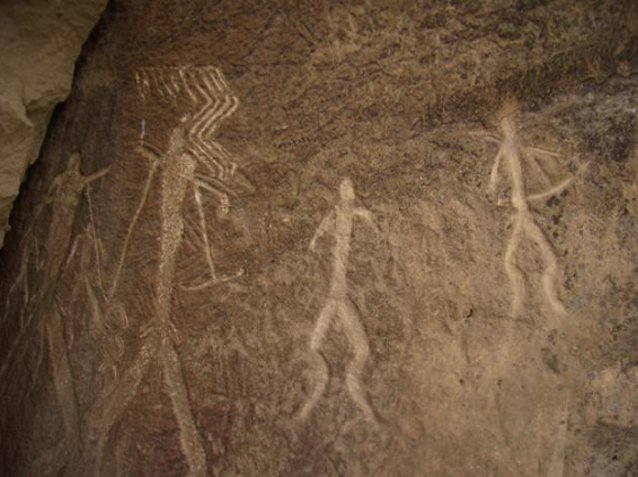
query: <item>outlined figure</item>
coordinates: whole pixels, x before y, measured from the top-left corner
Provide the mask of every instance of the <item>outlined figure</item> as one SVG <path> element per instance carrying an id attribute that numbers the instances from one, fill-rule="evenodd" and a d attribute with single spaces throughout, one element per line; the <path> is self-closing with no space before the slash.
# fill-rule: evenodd
<path id="1" fill-rule="evenodd" d="M 377 233 L 379 230 L 369 210 L 355 206 L 355 192 L 351 180 L 347 178 L 341 182 L 339 190 L 339 201 L 336 207 L 323 219 L 310 243 L 310 250 L 314 252 L 317 239 L 325 233 L 332 232 L 336 240 L 333 250 L 333 266 L 331 280 L 327 298 L 316 322 L 309 341 L 310 352 L 316 364 L 314 388 L 295 417 L 296 421 L 305 421 L 325 391 L 329 378 L 328 366 L 321 352 L 322 341 L 335 318 L 338 318 L 344 332 L 354 351 L 354 356 L 347 366 L 346 373 L 346 386 L 351 399 L 362 412 L 369 423 L 376 424 L 377 420 L 367 398 L 360 379 L 369 355 L 369 344 L 364 328 L 359 319 L 357 310 L 347 294 L 347 285 L 346 272 L 354 217 L 363 218 Z"/>
<path id="2" fill-rule="evenodd" d="M 159 357 L 163 372 L 180 430 L 182 449 L 189 464 L 192 475 L 203 476 L 206 472 L 206 460 L 204 450 L 195 426 L 180 362 L 173 342 L 174 326 L 172 319 L 172 299 L 177 253 L 183 239 L 184 225 L 181 209 L 189 183 L 194 175 L 195 161 L 185 153 L 184 146 L 185 142 L 184 131 L 179 126 L 172 133 L 168 150 L 162 159 L 163 165 L 161 184 L 161 223 L 159 272 L 156 287 L 156 315 L 148 325 L 157 331 Z"/>
<path id="3" fill-rule="evenodd" d="M 545 199 L 559 194 L 574 181 L 577 176 L 587 165 L 582 166 L 578 172 L 559 183 L 542 192 L 528 195 L 525 188 L 524 172 L 524 164 L 529 164 L 543 175 L 539 162 L 556 160 L 558 154 L 539 148 L 522 146 L 518 137 L 517 128 L 518 105 L 512 101 L 507 101 L 501 109 L 499 127 L 503 136 L 491 172 L 488 192 L 493 193 L 496 189 L 501 161 L 504 161 L 511 178 L 511 194 L 510 201 L 515 211 L 513 218 L 512 234 L 507 244 L 504 259 L 505 270 L 513 290 L 513 294 L 511 314 L 514 318 L 520 315 L 525 297 L 525 287 L 524 276 L 515 263 L 515 255 L 523 238 L 527 237 L 539 248 L 544 265 L 544 269 L 541 280 L 545 298 L 554 312 L 564 315 L 565 309 L 559 298 L 557 288 L 559 271 L 556 256 L 551 244 L 536 222 L 530 206 L 530 201 Z M 543 177 L 548 182 L 550 178 Z"/>
<path id="4" fill-rule="evenodd" d="M 218 210 L 224 215 L 230 212 L 230 197 L 238 197 L 230 183 L 238 167 L 229 152 L 212 138 L 220 122 L 229 117 L 236 109 L 239 103 L 238 98 L 232 93 L 219 69 L 214 67 L 146 67 L 139 69 L 135 76 L 140 96 L 146 102 L 158 97 L 163 102 L 183 107 L 186 112 L 180 119 L 180 125 L 177 129 L 182 136 L 180 141 L 183 152 L 180 158 L 160 153 L 155 147 L 146 142 L 137 150 L 145 157 L 150 160 L 154 169 L 158 163 L 163 170 L 162 183 L 166 183 L 169 177 L 177 175 L 193 187 L 198 219 L 199 234 L 210 277 L 199 284 L 182 286 L 185 290 L 198 291 L 219 283 L 237 278 L 243 274 L 242 269 L 231 275 L 218 275 L 214 262 L 214 255 L 207 231 L 207 224 L 201 196 L 201 189 L 209 192 L 215 196 L 219 202 Z M 199 173 L 196 169 L 196 165 L 202 165 L 206 174 Z"/>

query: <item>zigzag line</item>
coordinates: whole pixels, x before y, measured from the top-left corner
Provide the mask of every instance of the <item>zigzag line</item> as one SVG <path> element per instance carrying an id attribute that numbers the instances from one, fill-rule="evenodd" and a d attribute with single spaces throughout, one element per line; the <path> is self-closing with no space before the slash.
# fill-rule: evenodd
<path id="1" fill-rule="evenodd" d="M 207 166 L 215 176 L 224 179 L 232 175 L 235 167 L 230 154 L 223 146 L 213 140 L 213 136 L 220 122 L 232 115 L 239 105 L 239 100 L 232 92 L 225 81 L 221 70 L 215 67 L 145 67 L 139 69 L 135 74 L 139 94 L 145 102 L 155 96 L 163 101 L 177 104 L 179 100 L 191 106 L 199 106 L 197 112 L 187 120 L 186 130 L 189 143 L 185 149 Z"/>

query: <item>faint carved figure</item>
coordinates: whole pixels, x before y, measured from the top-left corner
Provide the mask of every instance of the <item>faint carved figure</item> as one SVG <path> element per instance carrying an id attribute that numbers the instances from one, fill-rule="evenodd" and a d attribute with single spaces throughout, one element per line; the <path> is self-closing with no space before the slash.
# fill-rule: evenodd
<path id="1" fill-rule="evenodd" d="M 105 175 L 108 169 L 89 176 L 83 176 L 80 171 L 80 164 L 81 160 L 79 154 L 73 154 L 70 158 L 66 170 L 55 178 L 46 196 L 44 203 L 39 207 L 34 220 L 38 218 L 45 206 L 51 204 L 52 215 L 46 242 L 44 246 L 46 255 L 48 259 L 45 269 L 40 273 L 43 286 L 34 311 L 25 318 L 18 335 L 7 353 L 0 372 L 0 380 L 14 360 L 13 355 L 22 345 L 23 338 L 28 337 L 27 331 L 33 323 L 36 326 L 45 326 L 48 320 L 43 317 L 48 313 L 52 303 L 55 303 L 56 286 L 63 267 L 65 257 L 71 240 L 72 228 L 76 210 L 81 200 L 82 192 L 87 185 Z M 27 274 L 28 265 L 23 263 L 19 274 L 16 280 L 24 284 L 25 292 L 24 306 L 29 304 Z M 28 261 L 28 254 L 23 254 L 23 262 Z M 30 235 L 31 227 L 24 233 Z M 24 247 L 29 245 L 25 242 Z"/>
<path id="2" fill-rule="evenodd" d="M 33 266 L 31 256 L 34 245 L 37 250 L 37 244 L 30 241 L 24 241 L 21 245 L 21 253 L 20 268 L 18 274 L 10 287 L 6 296 L 5 305 L 5 309 L 0 323 L 5 324 L 12 309 L 12 298 L 17 292 L 21 292 L 22 298 L 22 305 L 20 308 L 20 328 L 24 327 L 25 323 L 25 318 L 28 314 L 29 307 L 34 298 L 30 295 L 29 272 Z"/>
<path id="3" fill-rule="evenodd" d="M 530 206 L 530 201 L 545 199 L 560 193 L 575 180 L 576 175 L 571 176 L 555 186 L 543 192 L 527 195 L 525 188 L 523 160 L 526 160 L 542 173 L 537 161 L 554 159 L 556 154 L 540 148 L 525 148 L 520 144 L 516 127 L 517 105 L 511 101 L 502 106 L 500 126 L 503 137 L 492 168 L 489 185 L 489 192 L 495 192 L 501 160 L 505 161 L 511 177 L 511 203 L 515 210 L 512 235 L 507 245 L 504 259 L 505 269 L 513 290 L 513 298 L 511 314 L 514 318 L 520 314 L 524 301 L 525 289 L 524 276 L 515 263 L 515 255 L 522 239 L 526 236 L 534 242 L 540 250 L 545 266 L 542 278 L 542 284 L 545 297 L 552 309 L 559 314 L 566 312 L 557 293 L 558 269 L 557 260 L 552 246 L 536 222 Z"/>
<path id="4" fill-rule="evenodd" d="M 59 304 L 56 299 L 57 285 L 63 269 L 64 261 L 70 246 L 76 211 L 82 197 L 82 192 L 88 184 L 104 176 L 108 171 L 108 168 L 87 177 L 80 173 L 80 154 L 73 154 L 70 158 L 66 170 L 55 178 L 49 190 L 45 201 L 36 213 L 36 219 L 46 204 L 51 204 L 51 219 L 44 247 L 47 259 L 45 268 L 41 271 L 42 291 L 37 301 L 34 311 L 30 313 L 8 353 L 0 371 L 0 381 L 11 364 L 19 360 L 14 357 L 16 350 L 27 347 L 23 340 L 34 335 L 26 331 L 34 328 L 34 333 L 46 332 L 53 375 L 54 385 L 65 428 L 65 435 L 56 448 L 47 451 L 30 465 L 32 469 L 60 469 L 69 450 L 79 442 L 79 416 L 73 381 L 64 334 L 64 325 Z"/>
<path id="5" fill-rule="evenodd" d="M 317 239 L 326 232 L 332 231 L 336 240 L 333 252 L 333 272 L 326 302 L 319 315 L 309 341 L 309 347 L 316 366 L 314 388 L 297 414 L 296 419 L 302 421 L 307 418 L 324 392 L 329 379 L 327 364 L 320 351 L 322 342 L 334 318 L 337 317 L 354 351 L 354 357 L 347 366 L 346 375 L 346 385 L 351 398 L 364 415 L 367 421 L 376 425 L 377 421 L 374 412 L 368 402 L 361 384 L 361 376 L 369 354 L 369 346 L 365 331 L 358 317 L 358 313 L 354 305 L 347 295 L 346 269 L 348 261 L 353 220 L 355 216 L 362 218 L 376 231 L 379 231 L 370 212 L 363 208 L 355 206 L 355 194 L 352 182 L 346 178 L 341 182 L 339 191 L 340 199 L 335 209 L 323 219 L 310 243 L 310 250 L 314 251 Z"/>

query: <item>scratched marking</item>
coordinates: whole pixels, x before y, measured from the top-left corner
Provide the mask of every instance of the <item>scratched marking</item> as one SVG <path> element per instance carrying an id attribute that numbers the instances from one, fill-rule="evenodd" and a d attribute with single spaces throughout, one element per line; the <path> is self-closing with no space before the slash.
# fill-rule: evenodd
<path id="1" fill-rule="evenodd" d="M 310 352 L 315 364 L 315 383 L 314 388 L 297 414 L 295 420 L 305 421 L 325 391 L 329 378 L 328 367 L 320 351 L 323 340 L 335 317 L 337 316 L 355 355 L 348 365 L 346 371 L 346 385 L 351 398 L 355 404 L 363 413 L 366 420 L 373 424 L 377 423 L 375 415 L 367 400 L 360 380 L 369 354 L 369 346 L 365 331 L 358 317 L 357 311 L 347 294 L 346 268 L 349 254 L 353 220 L 355 216 L 363 219 L 378 233 L 378 229 L 369 210 L 354 205 L 355 194 L 352 182 L 346 178 L 340 184 L 340 198 L 336 207 L 323 219 L 310 243 L 310 250 L 315 251 L 317 239 L 332 229 L 336 242 L 333 252 L 333 271 L 327 299 L 320 313 L 310 337 L 309 344 Z"/>
<path id="2" fill-rule="evenodd" d="M 505 250 L 504 266 L 513 291 L 511 315 L 515 318 L 521 313 L 525 295 L 524 275 L 515 264 L 515 255 L 522 240 L 527 237 L 538 246 L 545 266 L 542 278 L 542 284 L 545 297 L 553 311 L 562 315 L 566 311 L 558 296 L 557 288 L 558 276 L 558 266 L 556 257 L 552 246 L 536 222 L 529 205 L 530 201 L 545 199 L 558 194 L 570 185 L 587 164 L 583 165 L 576 175 L 570 176 L 557 185 L 539 193 L 527 195 L 525 188 L 523 159 L 527 159 L 527 163 L 535 164 L 534 169 L 543 175 L 545 180 L 549 180 L 539 166 L 539 161 L 556 160 L 557 154 L 540 148 L 525 148 L 521 146 L 517 131 L 515 119 L 517 106 L 509 103 L 503 106 L 500 127 L 503 137 L 491 171 L 489 186 L 489 191 L 493 193 L 496 189 L 501 161 L 505 161 L 505 165 L 509 170 L 512 188 L 510 201 L 515 211 L 513 218 L 513 231 Z"/>
<path id="3" fill-rule="evenodd" d="M 25 318 L 30 302 L 30 289 L 28 276 L 31 263 L 30 255 L 31 253 L 31 242 L 27 242 L 22 245 L 21 250 L 22 255 L 20 263 L 20 267 L 18 275 L 9 288 L 5 302 L 5 310 L 3 314 L 1 323 L 5 324 L 12 308 L 11 298 L 21 290 L 22 292 L 22 305 L 20 311 L 20 328 L 24 328 L 25 324 Z"/>

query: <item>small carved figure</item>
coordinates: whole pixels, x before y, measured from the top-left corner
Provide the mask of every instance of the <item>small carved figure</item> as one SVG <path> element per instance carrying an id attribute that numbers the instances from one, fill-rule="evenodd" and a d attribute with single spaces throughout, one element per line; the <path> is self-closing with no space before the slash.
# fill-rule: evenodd
<path id="1" fill-rule="evenodd" d="M 362 217 L 375 231 L 379 231 L 371 213 L 366 209 L 355 206 L 355 192 L 351 180 L 347 178 L 341 182 L 339 191 L 340 199 L 336 207 L 323 219 L 310 243 L 310 250 L 314 251 L 317 239 L 325 233 L 332 231 L 336 240 L 333 252 L 333 272 L 326 302 L 320 313 L 310 338 L 309 348 L 316 364 L 316 382 L 313 390 L 295 418 L 301 422 L 306 419 L 324 392 L 329 378 L 328 367 L 320 351 L 322 342 L 334 318 L 338 317 L 348 340 L 354 349 L 354 357 L 347 366 L 346 375 L 346 385 L 351 398 L 364 415 L 368 422 L 376 424 L 377 420 L 362 388 L 361 376 L 369 354 L 369 346 L 365 331 L 359 319 L 357 310 L 347 295 L 346 269 L 347 265 L 354 217 Z"/>
<path id="2" fill-rule="evenodd" d="M 576 175 L 570 176 L 559 184 L 541 193 L 527 195 L 525 188 L 523 158 L 534 164 L 539 160 L 549 160 L 557 156 L 553 153 L 539 148 L 523 148 L 518 137 L 516 125 L 517 103 L 507 102 L 501 111 L 500 127 L 503 137 L 492 168 L 489 185 L 490 192 L 495 192 L 501 160 L 505 160 L 511 177 L 511 204 L 515 209 L 512 235 L 507 245 L 504 259 L 505 269 L 513 290 L 513 297 L 511 313 L 512 317 L 516 317 L 520 314 L 524 301 L 525 289 L 524 276 L 515 263 L 515 254 L 524 236 L 532 240 L 540 250 L 545 266 L 542 278 L 542 284 L 545 296 L 552 310 L 561 315 L 566 311 L 558 296 L 557 288 L 558 274 L 557 260 L 552 246 L 536 222 L 529 203 L 534 200 L 544 199 L 559 194 L 574 181 Z"/>

